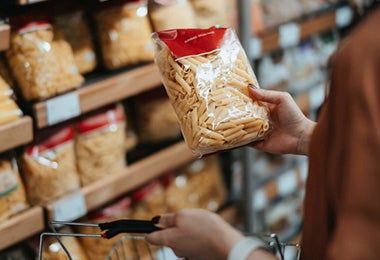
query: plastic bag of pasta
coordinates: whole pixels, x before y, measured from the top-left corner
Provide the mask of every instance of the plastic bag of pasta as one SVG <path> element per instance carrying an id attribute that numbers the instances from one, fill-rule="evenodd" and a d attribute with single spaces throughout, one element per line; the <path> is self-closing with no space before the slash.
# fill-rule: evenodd
<path id="1" fill-rule="evenodd" d="M 80 73 L 83 74 L 93 71 L 96 67 L 97 63 L 96 55 L 89 26 L 86 20 L 85 12 L 81 8 L 79 4 L 73 1 L 69 1 L 65 2 L 62 1 L 57 3 L 59 7 L 58 15 L 54 18 L 54 24 L 63 34 L 65 38 L 70 45 L 73 51 L 74 59 Z"/>
<path id="2" fill-rule="evenodd" d="M 107 175 L 120 172 L 126 165 L 124 144 L 125 140 L 125 117 L 123 109 L 121 106 L 111 106 L 88 115 L 82 118 L 80 122 L 76 125 L 77 131 L 77 135 L 75 147 L 78 169 L 80 175 L 81 183 L 83 186 L 100 179 Z"/>
<path id="3" fill-rule="evenodd" d="M 208 29 L 178 29 L 162 31 L 152 34 L 157 46 L 155 61 L 160 70 L 165 88 L 175 110 L 181 126 L 182 133 L 187 144 L 195 154 L 202 155 L 238 147 L 263 138 L 269 129 L 269 120 L 267 107 L 258 101 L 253 101 L 249 96 L 248 87 L 252 85 L 258 88 L 257 80 L 244 51 L 233 29 L 212 27 Z"/>
<path id="4" fill-rule="evenodd" d="M 70 127 L 48 129 L 41 132 L 36 138 L 35 142 L 29 146 L 21 159 L 22 173 L 24 178 L 28 201 L 34 205 L 40 205 L 56 199 L 73 191 L 79 188 L 80 184 L 75 162 L 74 145 L 74 128 Z"/>
<path id="5" fill-rule="evenodd" d="M 104 64 L 107 69 L 115 69 L 130 65 L 136 64 L 142 62 L 149 62 L 153 61 L 154 55 L 154 47 L 150 37 L 152 32 L 147 15 L 147 7 L 144 1 L 119 0 L 115 2 L 111 1 L 98 4 L 99 9 L 94 14 L 100 46 Z"/>
<path id="6" fill-rule="evenodd" d="M 25 193 L 24 186 L 21 180 L 18 169 L 15 159 L 10 157 L 6 155 L 2 155 L 0 158 L 0 221 L 1 221 L 19 212 L 27 207 L 26 197 Z"/>

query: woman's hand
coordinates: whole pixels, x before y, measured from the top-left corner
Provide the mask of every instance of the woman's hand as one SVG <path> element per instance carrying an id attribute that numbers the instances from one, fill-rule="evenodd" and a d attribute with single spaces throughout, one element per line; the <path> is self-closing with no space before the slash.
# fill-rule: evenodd
<path id="1" fill-rule="evenodd" d="M 274 153 L 287 154 L 285 153 L 307 155 L 308 153 L 309 141 L 316 123 L 308 119 L 301 111 L 289 93 L 285 92 L 256 89 L 248 87 L 252 99 L 261 101 L 267 103 L 270 112 L 272 129 L 268 136 L 263 141 L 255 142 L 252 146 L 257 149 L 267 152 Z"/>
<path id="2" fill-rule="evenodd" d="M 148 242 L 155 245 L 170 247 L 178 257 L 184 257 L 191 260 L 198 259 L 226 259 L 231 248 L 243 235 L 223 220 L 219 215 L 203 209 L 184 209 L 175 213 L 165 214 L 161 216 L 157 225 L 163 229 L 150 234 L 146 237 Z"/>

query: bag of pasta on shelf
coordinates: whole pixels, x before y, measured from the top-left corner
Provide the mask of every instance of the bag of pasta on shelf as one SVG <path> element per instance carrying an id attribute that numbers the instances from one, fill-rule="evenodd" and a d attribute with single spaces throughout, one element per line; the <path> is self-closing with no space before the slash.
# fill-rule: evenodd
<path id="1" fill-rule="evenodd" d="M 154 30 L 156 32 L 169 29 L 180 28 L 195 28 L 197 24 L 195 14 L 192 6 L 190 2 L 186 0 L 148 0 L 148 14 Z"/>
<path id="2" fill-rule="evenodd" d="M 15 120 L 19 118 L 23 115 L 23 113 L 16 103 L 14 99 L 13 100 L 14 94 L 14 92 L 2 77 L 1 75 L 0 77 L 0 124 L 10 122 Z"/>
<path id="3" fill-rule="evenodd" d="M 90 29 L 86 19 L 85 12 L 77 2 L 73 1 L 68 1 L 64 2 L 62 1 L 56 3 L 58 9 L 56 17 L 54 19 L 54 24 L 64 36 L 64 37 L 70 45 L 73 51 L 74 58 L 80 74 L 85 74 L 94 70 L 97 65 L 97 60 L 91 33 L 90 34 Z"/>
<path id="4" fill-rule="evenodd" d="M 187 144 L 194 153 L 200 156 L 207 154 L 238 147 L 264 138 L 269 129 L 269 120 L 268 109 L 262 102 L 252 100 L 249 95 L 248 86 L 259 88 L 257 80 L 244 51 L 233 29 L 212 27 L 207 29 L 179 29 L 167 30 L 155 33 L 152 36 L 156 43 L 157 48 L 155 60 L 161 73 L 164 85 L 180 123 L 182 133 Z"/>
<path id="5" fill-rule="evenodd" d="M 21 211 L 25 209 L 28 205 L 26 200 L 26 196 L 23 183 L 20 176 L 15 158 L 6 154 L 2 154 L 0 157 L 0 221 L 4 220 Z"/>
<path id="6" fill-rule="evenodd" d="M 97 4 L 97 9 L 94 14 L 95 21 L 104 65 L 107 69 L 115 69 L 143 62 L 149 62 L 153 61 L 154 55 L 154 46 L 151 40 L 150 35 L 152 32 L 147 14 L 147 6 L 145 1 L 117 0 Z"/>
<path id="7" fill-rule="evenodd" d="M 76 88 L 82 84 L 84 79 L 80 74 L 74 60 L 72 49 L 65 39 L 58 37 L 52 25 L 47 18 L 37 14 L 35 15 L 31 14 L 27 16 L 10 17 L 12 28 L 10 47 L 6 52 L 9 66 L 20 90 L 23 96 L 27 100 L 32 100 L 45 99 Z"/>
<path id="8" fill-rule="evenodd" d="M 181 132 L 178 120 L 169 100 L 164 88 L 162 87 L 142 94 L 136 97 L 135 102 L 136 120 L 137 132 L 139 137 L 139 141 L 145 143 L 179 139 L 181 136 Z"/>
<path id="9" fill-rule="evenodd" d="M 125 126 L 126 122 L 123 107 L 120 105 L 113 105 L 108 107 L 98 110 L 83 117 L 76 125 L 77 135 L 75 145 L 75 149 L 77 160 L 78 169 L 80 176 L 81 183 L 83 186 L 100 179 L 108 175 L 120 172 L 126 166 L 125 139 Z"/>
<path id="10" fill-rule="evenodd" d="M 34 142 L 28 146 L 21 158 L 21 171 L 25 184 L 28 201 L 34 205 L 41 205 L 58 198 L 80 188 L 79 175 L 76 167 L 74 147 L 74 130 L 72 126 L 66 126 L 64 127 L 55 127 L 45 130 L 41 130 L 35 138 Z"/>
<path id="11" fill-rule="evenodd" d="M 191 3 L 194 10 L 196 23 L 196 28 L 208 28 L 212 26 L 231 26 L 230 22 L 228 18 L 228 0 L 190 0 Z"/>

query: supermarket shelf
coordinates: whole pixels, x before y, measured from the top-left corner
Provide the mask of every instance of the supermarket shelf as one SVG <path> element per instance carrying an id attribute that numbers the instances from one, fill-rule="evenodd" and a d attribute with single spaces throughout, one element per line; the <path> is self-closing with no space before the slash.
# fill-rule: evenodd
<path id="1" fill-rule="evenodd" d="M 48 1 L 49 0 L 14 0 L 14 3 L 20 5 L 27 5 L 36 3 Z"/>
<path id="2" fill-rule="evenodd" d="M 196 159 L 196 157 L 187 146 L 184 142 L 179 142 L 154 154 L 131 165 L 126 167 L 122 172 L 115 174 L 84 187 L 80 190 L 80 194 L 84 197 L 85 205 L 87 211 L 93 210 L 138 187 L 150 180 L 153 180 L 167 171 L 178 167 L 192 160 Z M 48 218 L 50 220 L 59 218 L 56 213 L 57 201 L 46 206 Z M 69 205 L 65 210 L 70 211 L 72 210 Z"/>
<path id="3" fill-rule="evenodd" d="M 76 93 L 79 101 L 79 114 L 85 113 L 95 109 L 121 100 L 133 96 L 161 85 L 161 78 L 158 69 L 154 63 L 153 63 L 120 73 L 87 85 L 73 92 L 68 93 L 71 94 Z M 54 102 L 54 98 L 47 101 L 40 102 L 33 104 L 33 112 L 35 116 L 36 124 L 39 129 L 49 125 L 48 120 L 47 102 Z M 63 96 L 58 96 L 59 98 Z"/>
<path id="4" fill-rule="evenodd" d="M 0 241 L 0 250 L 1 250 L 10 246 L 40 232 L 44 230 L 44 216 L 42 207 L 35 206 L 20 213 L 12 217 L 8 220 L 2 221 L 0 223 L 0 234 L 1 232 Z"/>
<path id="5" fill-rule="evenodd" d="M 14 121 L 0 125 L 0 152 L 3 152 L 12 148 L 25 144 L 29 143 L 33 138 L 33 125 L 32 120 L 28 115 Z"/>
<path id="6" fill-rule="evenodd" d="M 0 51 L 3 51 L 8 49 L 9 48 L 10 40 L 10 25 L 8 24 L 0 24 Z"/>
<path id="7" fill-rule="evenodd" d="M 307 38 L 320 33 L 337 28 L 347 26 L 350 22 L 352 18 L 350 13 L 351 9 L 347 6 L 344 6 L 337 9 L 330 10 L 320 14 L 316 15 L 309 19 L 298 22 L 290 22 L 279 27 L 277 30 L 265 32 L 253 38 L 251 44 L 253 48 L 252 52 L 253 52 L 252 56 L 257 59 L 261 57 L 262 55 L 282 48 L 284 43 L 281 40 L 281 30 L 285 35 L 283 36 L 290 38 L 294 38 L 287 42 L 286 45 L 294 45 Z"/>

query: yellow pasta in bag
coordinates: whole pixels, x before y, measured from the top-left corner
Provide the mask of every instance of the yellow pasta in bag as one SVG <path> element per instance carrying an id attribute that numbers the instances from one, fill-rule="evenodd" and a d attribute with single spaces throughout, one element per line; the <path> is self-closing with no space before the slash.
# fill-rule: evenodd
<path id="1" fill-rule="evenodd" d="M 238 147 L 263 138 L 269 129 L 269 119 L 267 107 L 260 102 L 252 100 L 249 96 L 248 89 L 249 85 L 259 87 L 254 73 L 235 33 L 232 28 L 220 28 L 212 27 L 208 29 L 176 29 L 157 32 L 152 35 L 157 47 L 155 61 L 160 70 L 165 88 L 180 122 L 182 133 L 187 144 L 195 154 L 202 155 Z"/>

